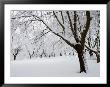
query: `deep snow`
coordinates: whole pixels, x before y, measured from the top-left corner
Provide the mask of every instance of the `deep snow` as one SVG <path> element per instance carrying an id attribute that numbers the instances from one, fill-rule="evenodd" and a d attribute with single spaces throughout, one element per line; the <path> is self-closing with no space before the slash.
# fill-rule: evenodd
<path id="1" fill-rule="evenodd" d="M 10 73 L 12 77 L 79 77 L 83 76 L 88 77 L 96 77 L 100 76 L 100 63 L 96 63 L 96 60 L 92 60 L 88 59 L 87 61 L 88 67 L 87 73 L 79 73 L 80 70 L 79 65 L 79 61 L 77 57 L 73 56 L 62 56 L 58 57 L 44 58 L 36 58 L 36 59 L 34 58 L 30 60 L 31 59 L 27 59 L 19 60 L 11 61 L 10 69 Z"/>

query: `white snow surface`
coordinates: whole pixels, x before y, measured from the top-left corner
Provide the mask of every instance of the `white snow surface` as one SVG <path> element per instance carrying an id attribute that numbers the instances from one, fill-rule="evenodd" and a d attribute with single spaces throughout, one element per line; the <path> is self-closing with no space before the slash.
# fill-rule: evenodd
<path id="1" fill-rule="evenodd" d="M 88 67 L 87 73 L 79 73 L 80 69 L 79 65 L 79 61 L 77 57 L 78 56 L 59 56 L 59 57 L 43 58 L 38 58 L 28 59 L 26 58 L 22 60 L 19 60 L 11 61 L 10 70 L 11 77 L 99 77 L 100 75 L 100 63 L 97 63 L 96 60 L 92 60 L 88 59 L 87 61 Z"/>

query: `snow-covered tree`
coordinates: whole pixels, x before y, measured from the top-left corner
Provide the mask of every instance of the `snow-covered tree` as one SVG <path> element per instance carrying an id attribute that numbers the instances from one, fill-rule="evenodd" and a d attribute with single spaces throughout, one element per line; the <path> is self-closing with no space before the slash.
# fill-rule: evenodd
<path id="1" fill-rule="evenodd" d="M 73 54 L 74 54 L 75 51 L 78 55 L 80 67 L 80 72 L 86 72 L 85 62 L 86 58 L 84 57 L 85 55 L 85 47 L 95 53 L 97 57 L 98 60 L 99 58 L 99 50 L 100 46 L 98 45 L 97 44 L 98 54 L 90 47 L 90 43 L 100 44 L 99 43 L 99 39 L 100 41 L 99 34 L 99 28 L 96 26 L 99 25 L 100 27 L 100 22 L 95 22 L 101 19 L 98 17 L 100 16 L 96 17 L 98 15 L 94 13 L 101 13 L 98 11 L 68 11 L 64 10 L 62 11 L 12 11 L 11 16 L 11 37 L 13 38 L 16 32 L 19 36 L 20 47 L 21 46 L 25 45 L 25 47 L 31 59 L 32 56 L 41 56 L 39 57 L 46 56 L 44 57 L 48 56 L 49 57 L 58 55 L 61 56 L 64 54 L 66 55 L 66 50 L 69 49 L 70 51 L 68 54 L 68 55 Z M 87 41 L 88 38 L 93 39 L 91 38 L 95 38 L 95 40 L 88 41 L 88 44 Z M 91 31 L 94 34 L 90 34 L 87 32 Z M 15 50 L 19 45 L 18 43 L 16 47 Z M 96 50 L 95 48 L 96 46 L 93 48 Z M 90 36 L 90 37 L 87 36 L 91 35 Z M 17 30 L 18 29 L 20 30 Z"/>

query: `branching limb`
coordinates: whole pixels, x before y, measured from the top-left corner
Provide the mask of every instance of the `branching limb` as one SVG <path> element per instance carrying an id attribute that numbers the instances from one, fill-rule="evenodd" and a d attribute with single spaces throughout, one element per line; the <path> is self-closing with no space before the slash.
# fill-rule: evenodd
<path id="1" fill-rule="evenodd" d="M 86 15 L 87 21 L 86 20 L 85 30 L 83 30 L 83 32 L 81 34 L 81 43 L 84 47 L 85 41 L 85 39 L 90 26 L 91 17 L 90 16 L 90 11 L 86 11 Z"/>
<path id="2" fill-rule="evenodd" d="M 63 23 L 64 25 L 64 19 L 62 11 L 60 11 L 61 13 L 61 15 Z"/>
<path id="3" fill-rule="evenodd" d="M 70 17 L 69 11 L 66 11 L 70 24 L 70 26 L 73 36 L 74 34 L 74 30 L 72 25 L 72 21 Z"/>
<path id="4" fill-rule="evenodd" d="M 52 33 L 61 38 L 69 45 L 72 47 L 74 47 L 74 44 L 70 43 L 71 42 L 67 40 L 63 37 L 57 33 L 52 30 L 42 19 L 36 16 L 38 19 L 37 20 L 42 22 Z"/>
<path id="5" fill-rule="evenodd" d="M 59 20 L 57 16 L 53 10 L 53 14 L 62 28 L 63 30 L 64 31 L 65 31 L 65 27 L 64 26 Z"/>
<path id="6" fill-rule="evenodd" d="M 85 46 L 86 48 L 95 53 L 97 52 L 86 45 Z"/>
<path id="7" fill-rule="evenodd" d="M 73 34 L 76 41 L 78 44 L 79 40 L 77 34 L 76 21 L 76 11 L 74 11 L 74 30 L 73 27 L 72 22 L 69 11 L 66 11 L 70 24 L 70 28 L 72 32 L 72 34 Z"/>

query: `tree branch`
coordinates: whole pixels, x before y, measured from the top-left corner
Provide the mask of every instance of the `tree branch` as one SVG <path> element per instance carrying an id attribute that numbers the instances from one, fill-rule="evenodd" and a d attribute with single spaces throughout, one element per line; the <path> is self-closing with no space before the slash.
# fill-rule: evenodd
<path id="1" fill-rule="evenodd" d="M 86 48 L 95 53 L 97 52 L 95 51 L 86 45 L 85 46 Z"/>
<path id="2" fill-rule="evenodd" d="M 69 45 L 72 47 L 74 47 L 74 44 L 70 43 L 71 42 L 67 40 L 57 33 L 54 32 L 43 20 L 38 17 L 36 17 L 40 19 L 37 21 L 41 21 L 52 33 L 61 38 Z"/>
<path id="3" fill-rule="evenodd" d="M 74 11 L 74 36 L 77 43 L 80 41 L 77 34 L 77 26 L 76 28 L 77 24 L 77 20 L 78 14 L 77 16 L 76 11 Z"/>
<path id="4" fill-rule="evenodd" d="M 63 31 L 65 31 L 65 27 L 63 25 L 59 20 L 57 16 L 53 10 L 53 13 L 58 22 L 61 26 L 63 29 Z"/>
<path id="5" fill-rule="evenodd" d="M 66 12 L 70 23 L 70 26 L 72 33 L 73 34 L 75 39 L 78 44 L 79 40 L 77 36 L 77 32 L 76 23 L 76 11 L 74 11 L 74 28 L 73 30 L 72 21 L 70 17 L 69 11 Z"/>
<path id="6" fill-rule="evenodd" d="M 52 31 L 48 31 L 48 32 L 41 34 L 41 36 L 37 38 L 37 36 L 34 40 L 34 44 L 35 43 L 39 42 L 35 40 L 38 40 L 44 36 L 45 35 L 49 33 L 50 32 Z"/>
<path id="7" fill-rule="evenodd" d="M 74 35 L 73 26 L 72 25 L 72 21 L 70 17 L 69 11 L 66 11 L 70 24 L 71 30 L 73 35 Z"/>
<path id="8" fill-rule="evenodd" d="M 72 47 L 73 47 L 75 46 L 71 43 L 69 43 L 71 42 L 67 40 L 57 33 L 54 32 L 43 20 L 39 17 L 35 15 L 31 15 L 35 18 L 35 20 L 29 20 L 32 21 L 36 21 L 37 20 L 42 22 L 52 33 L 61 38 L 69 45 Z M 54 10 L 53 12 L 57 20 L 62 27 L 64 30 L 65 28 L 64 27 L 60 22 L 55 14 Z M 49 31 L 45 33 L 46 35 Z M 41 38 L 43 36 L 42 34 Z M 38 18 L 36 18 L 36 17 L 37 17 Z"/>
<path id="9" fill-rule="evenodd" d="M 86 11 L 86 15 L 87 21 L 86 20 L 85 30 L 83 30 L 83 32 L 81 34 L 81 43 L 84 47 L 85 41 L 85 39 L 90 26 L 91 17 L 90 16 L 90 11 Z"/>
<path id="10" fill-rule="evenodd" d="M 61 12 L 61 15 L 63 23 L 64 25 L 64 19 L 62 11 L 58 11 Z"/>

